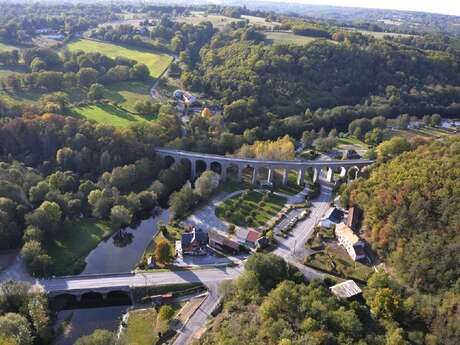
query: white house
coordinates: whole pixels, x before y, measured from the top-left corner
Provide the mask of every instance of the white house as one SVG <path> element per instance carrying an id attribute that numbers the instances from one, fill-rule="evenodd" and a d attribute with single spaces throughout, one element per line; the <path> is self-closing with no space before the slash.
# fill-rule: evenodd
<path id="1" fill-rule="evenodd" d="M 338 240 L 339 244 L 343 246 L 346 250 L 352 259 L 356 261 L 362 259 L 366 257 L 364 250 L 365 244 L 353 231 L 352 229 L 342 222 L 336 225 L 335 229 L 335 233 Z"/>

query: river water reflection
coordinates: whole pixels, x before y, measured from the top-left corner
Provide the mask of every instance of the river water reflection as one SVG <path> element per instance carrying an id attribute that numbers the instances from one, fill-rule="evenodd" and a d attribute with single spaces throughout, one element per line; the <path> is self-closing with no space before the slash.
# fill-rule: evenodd
<path id="1" fill-rule="evenodd" d="M 107 273 L 115 273 L 128 272 L 134 269 L 142 256 L 146 248 L 150 242 L 154 234 L 158 233 L 158 223 L 162 222 L 167 223 L 169 214 L 168 210 L 163 210 L 157 216 L 141 221 L 137 227 L 133 228 L 126 228 L 123 232 L 133 240 L 124 246 L 120 246 L 114 238 L 117 235 L 114 235 L 105 241 L 103 241 L 89 254 L 85 260 L 87 264 L 82 274 Z"/>

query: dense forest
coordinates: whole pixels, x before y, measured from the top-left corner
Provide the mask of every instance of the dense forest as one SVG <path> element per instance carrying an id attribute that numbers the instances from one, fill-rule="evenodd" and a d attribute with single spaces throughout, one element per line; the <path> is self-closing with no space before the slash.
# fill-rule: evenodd
<path id="1" fill-rule="evenodd" d="M 176 117 L 164 110 L 156 123 L 140 125 L 122 131 L 109 126 L 93 125 L 88 122 L 49 114 L 38 117 L 4 120 L 0 125 L 0 153 L 2 160 L 0 167 L 0 249 L 15 248 L 23 244 L 22 253 L 31 272 L 36 275 L 45 276 L 53 273 L 53 261 L 47 254 L 47 247 L 53 240 L 69 231 L 71 222 L 83 215 L 109 221 L 114 230 L 128 225 L 150 212 L 159 203 L 165 203 L 170 194 L 181 187 L 189 176 L 189 167 L 177 163 L 166 169 L 162 160 L 155 158 L 154 147 L 165 143 L 177 136 L 179 128 Z"/>
<path id="2" fill-rule="evenodd" d="M 213 320 L 209 330 L 197 344 L 207 345 L 216 344 L 281 344 L 286 345 L 309 344 L 350 344 L 395 345 L 424 344 L 455 345 L 459 335 L 454 324 L 459 321 L 458 307 L 458 292 L 446 294 L 443 299 L 424 299 L 407 291 L 389 278 L 385 273 L 375 273 L 369 280 L 363 292 L 363 299 L 354 301 L 339 300 L 329 292 L 326 286 L 332 282 L 313 281 L 307 284 L 303 280 L 302 275 L 278 257 L 264 254 L 254 254 L 246 261 L 244 273 L 234 282 L 223 284 L 224 302 L 223 311 Z"/>
<path id="3" fill-rule="evenodd" d="M 209 46 L 201 50 L 201 63 L 198 70 L 192 69 L 182 74 L 182 80 L 187 87 L 197 90 L 203 90 L 220 99 L 229 106 L 242 100 L 253 102 L 260 117 L 266 111 L 274 113 L 277 118 L 302 113 L 308 108 L 313 111 L 318 111 L 319 118 L 325 108 L 339 115 L 323 121 L 329 126 L 335 125 L 337 121 L 341 124 L 340 113 L 346 111 L 349 122 L 359 112 L 367 112 L 368 116 L 382 115 L 392 117 L 405 112 L 420 116 L 431 112 L 435 108 L 442 111 L 442 115 L 452 115 L 458 110 L 459 94 L 457 86 L 459 82 L 459 54 L 422 51 L 400 45 L 375 41 L 365 46 L 348 42 L 336 44 L 322 40 L 303 46 L 276 45 L 268 46 L 258 42 L 262 39 L 249 29 L 241 29 L 228 34 L 222 33 L 214 36 Z M 452 97 L 443 97 L 439 94 L 448 94 Z"/>

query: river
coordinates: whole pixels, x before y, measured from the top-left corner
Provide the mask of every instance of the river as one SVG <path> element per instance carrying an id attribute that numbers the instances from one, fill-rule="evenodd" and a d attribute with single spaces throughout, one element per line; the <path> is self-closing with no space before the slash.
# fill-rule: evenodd
<path id="1" fill-rule="evenodd" d="M 122 231 L 131 239 L 121 247 L 114 235 L 99 244 L 94 250 L 90 252 L 85 261 L 87 264 L 82 274 L 108 273 L 129 272 L 135 268 L 153 237 L 158 231 L 158 223 L 167 223 L 169 215 L 168 210 L 163 210 L 155 216 L 142 221 L 135 227 L 128 227 Z M 97 329 L 104 329 L 114 331 L 118 328 L 122 316 L 131 305 L 119 305 L 91 308 L 62 310 L 58 312 L 55 324 L 57 326 L 61 324 L 65 319 L 68 323 L 65 333 L 60 335 L 53 344 L 55 345 L 72 345 L 79 337 L 90 334 Z"/>
<path id="2" fill-rule="evenodd" d="M 141 258 L 145 250 L 152 238 L 158 231 L 158 222 L 167 223 L 169 215 L 168 210 L 163 210 L 157 216 L 141 221 L 139 225 L 134 228 L 129 227 L 123 230 L 130 241 L 123 246 L 120 246 L 119 241 L 115 241 L 115 235 L 100 243 L 86 258 L 86 266 L 82 274 L 111 273 L 129 272 L 134 269 Z"/>

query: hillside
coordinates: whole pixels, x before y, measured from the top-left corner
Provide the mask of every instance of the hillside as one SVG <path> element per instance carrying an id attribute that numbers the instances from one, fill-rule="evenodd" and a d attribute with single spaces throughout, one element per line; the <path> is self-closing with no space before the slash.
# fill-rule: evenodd
<path id="1" fill-rule="evenodd" d="M 434 142 L 429 145 L 421 146 L 414 151 L 405 153 L 382 165 L 372 172 L 368 180 L 360 180 L 348 187 L 342 195 L 349 204 L 356 204 L 364 210 L 364 225 L 368 239 L 374 248 L 389 261 L 391 267 L 396 270 L 396 274 L 412 287 L 434 292 L 441 288 L 451 287 L 459 284 L 460 270 L 460 215 L 458 211 L 460 207 L 460 137 Z"/>

